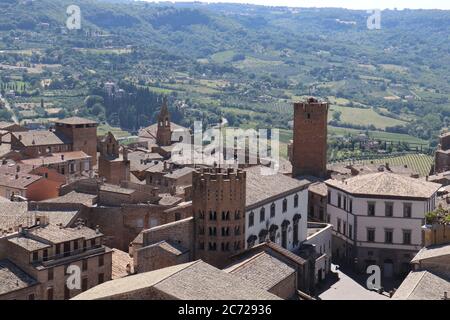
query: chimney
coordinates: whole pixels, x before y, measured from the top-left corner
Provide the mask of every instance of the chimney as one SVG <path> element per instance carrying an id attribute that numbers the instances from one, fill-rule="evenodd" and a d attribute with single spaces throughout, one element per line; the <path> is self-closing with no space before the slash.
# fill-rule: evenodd
<path id="1" fill-rule="evenodd" d="M 18 137 L 20 142 L 22 139 L 22 135 L 19 135 Z"/>
<path id="2" fill-rule="evenodd" d="M 96 234 L 100 234 L 99 225 L 97 225 L 95 230 Z"/>
<path id="3" fill-rule="evenodd" d="M 444 298 L 442 299 L 446 300 L 450 300 L 448 298 L 448 293 L 446 290 L 444 293 Z"/>
<path id="4" fill-rule="evenodd" d="M 389 164 L 389 163 L 386 162 L 385 166 L 388 171 L 391 171 Z"/>

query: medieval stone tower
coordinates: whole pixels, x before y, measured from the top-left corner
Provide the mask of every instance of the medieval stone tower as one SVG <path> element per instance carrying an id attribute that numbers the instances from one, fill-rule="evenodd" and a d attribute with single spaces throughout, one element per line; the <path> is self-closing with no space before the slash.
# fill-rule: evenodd
<path id="1" fill-rule="evenodd" d="M 113 184 L 119 185 L 121 181 L 130 181 L 130 161 L 128 160 L 127 149 L 125 148 L 122 149 L 122 155 L 120 154 L 119 147 L 119 143 L 111 132 L 108 132 L 99 142 L 99 147 L 100 151 L 99 162 L 98 170 L 99 176 L 105 178 L 106 182 Z"/>
<path id="2" fill-rule="evenodd" d="M 167 146 L 171 145 L 171 135 L 172 135 L 170 119 L 170 114 L 168 110 L 167 104 L 167 100 L 165 98 L 159 115 L 158 118 L 157 130 L 156 143 L 160 146 Z"/>
<path id="3" fill-rule="evenodd" d="M 327 102 L 319 101 L 313 98 L 309 98 L 306 102 L 294 103 L 294 124 L 293 141 L 290 152 L 290 159 L 293 167 L 292 172 L 293 177 L 305 175 L 309 175 L 322 178 L 326 177 L 327 172 L 326 168 L 327 158 L 327 118 L 329 106 Z"/>
<path id="4" fill-rule="evenodd" d="M 239 169 L 230 169 L 212 168 L 194 172 L 193 179 L 193 208 L 195 235 L 195 246 L 194 244 L 195 259 L 202 259 L 208 263 L 220 268 L 224 267 L 227 263 L 229 257 L 242 251 L 245 247 L 245 209 L 246 187 L 246 173 Z"/>
<path id="5" fill-rule="evenodd" d="M 72 151 L 82 151 L 92 157 L 92 164 L 94 167 L 97 163 L 97 123 L 91 120 L 78 117 L 72 117 L 66 119 L 55 121 L 55 132 L 56 134 L 60 133 L 69 138 L 72 142 Z"/>

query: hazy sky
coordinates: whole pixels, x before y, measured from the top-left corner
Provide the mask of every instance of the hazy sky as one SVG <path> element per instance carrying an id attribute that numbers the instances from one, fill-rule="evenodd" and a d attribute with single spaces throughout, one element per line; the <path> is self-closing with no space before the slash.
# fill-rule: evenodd
<path id="1" fill-rule="evenodd" d="M 266 5 L 273 5 L 297 7 L 343 7 L 353 9 L 375 9 L 396 8 L 401 9 L 406 8 L 419 9 L 417 8 L 430 9 L 445 9 L 450 10 L 450 0 L 219 0 L 207 1 L 201 0 L 201 2 L 218 2 L 241 3 L 246 3 Z M 178 0 L 175 2 L 191 2 L 195 0 Z M 153 0 L 147 0 L 151 2 Z"/>

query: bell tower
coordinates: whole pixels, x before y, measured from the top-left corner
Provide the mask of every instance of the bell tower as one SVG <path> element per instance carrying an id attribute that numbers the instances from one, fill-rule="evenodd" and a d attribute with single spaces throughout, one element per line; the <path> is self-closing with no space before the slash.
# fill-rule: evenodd
<path id="1" fill-rule="evenodd" d="M 170 114 L 168 110 L 167 104 L 167 100 L 168 99 L 164 98 L 160 113 L 158 117 L 157 132 L 156 143 L 160 146 L 167 146 L 171 145 L 171 136 L 172 134 L 170 120 Z"/>

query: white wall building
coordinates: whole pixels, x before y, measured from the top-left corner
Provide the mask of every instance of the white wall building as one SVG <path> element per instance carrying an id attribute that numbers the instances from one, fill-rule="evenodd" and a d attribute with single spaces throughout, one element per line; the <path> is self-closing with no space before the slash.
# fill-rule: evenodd
<path id="1" fill-rule="evenodd" d="M 308 230 L 307 240 L 306 238 L 305 244 L 309 244 L 314 245 L 317 256 L 318 256 L 315 261 L 315 282 L 316 284 L 320 281 L 325 279 L 325 276 L 329 273 L 331 269 L 332 249 L 332 225 L 323 223 L 309 222 L 307 232 Z"/>
<path id="2" fill-rule="evenodd" d="M 306 180 L 299 180 L 288 177 L 278 173 L 273 175 L 267 175 L 261 174 L 261 166 L 256 166 L 247 169 L 246 208 L 246 226 L 245 230 L 246 244 L 246 248 L 265 241 L 269 239 L 274 242 L 291 251 L 299 247 L 301 243 L 305 241 L 307 237 L 307 219 L 308 197 L 308 187 L 310 182 Z"/>
<path id="3" fill-rule="evenodd" d="M 327 221 L 333 225 L 333 257 L 357 265 L 362 272 L 369 265 L 375 264 L 380 266 L 385 276 L 389 277 L 395 274 L 407 273 L 409 269 L 409 262 L 422 247 L 421 227 L 425 221 L 425 214 L 435 209 L 436 194 L 441 185 L 392 173 L 387 171 L 355 176 L 344 180 L 335 180 L 331 179 L 326 181 L 328 189 Z"/>

